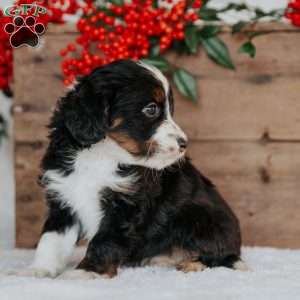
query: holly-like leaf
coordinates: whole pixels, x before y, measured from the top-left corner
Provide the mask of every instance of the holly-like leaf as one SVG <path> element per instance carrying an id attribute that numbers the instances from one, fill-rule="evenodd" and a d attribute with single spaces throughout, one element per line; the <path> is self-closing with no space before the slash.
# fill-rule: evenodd
<path id="1" fill-rule="evenodd" d="M 259 8 L 255 8 L 255 10 L 256 18 L 260 18 L 264 17 L 268 15 L 268 13 L 267 13 L 263 10 Z"/>
<path id="2" fill-rule="evenodd" d="M 151 46 L 149 53 L 150 57 L 155 57 L 159 56 L 160 52 L 160 48 L 159 44 L 153 44 L 153 46 Z"/>
<path id="3" fill-rule="evenodd" d="M 217 37 L 211 37 L 207 39 L 202 39 L 202 44 L 208 55 L 212 60 L 218 64 L 230 69 L 235 69 L 235 67 L 232 61 L 229 51 L 227 47 L 222 40 Z"/>
<path id="4" fill-rule="evenodd" d="M 251 58 L 254 58 L 256 54 L 256 48 L 254 44 L 250 41 L 248 41 L 244 43 L 239 49 L 239 53 L 244 53 L 248 54 Z"/>
<path id="5" fill-rule="evenodd" d="M 216 35 L 220 30 L 220 26 L 208 25 L 209 26 L 205 26 L 199 33 L 199 36 L 204 39 L 209 38 Z"/>
<path id="6" fill-rule="evenodd" d="M 238 22 L 232 26 L 232 34 L 238 33 L 244 28 L 247 23 L 248 22 L 240 21 Z"/>
<path id="7" fill-rule="evenodd" d="M 124 0 L 111 0 L 107 1 L 115 5 L 120 6 L 124 4 Z"/>
<path id="8" fill-rule="evenodd" d="M 188 54 L 190 53 L 190 51 L 184 40 L 175 40 L 173 43 L 173 48 L 175 51 L 177 53 L 181 55 Z"/>
<path id="9" fill-rule="evenodd" d="M 147 64 L 152 65 L 156 67 L 163 72 L 165 72 L 169 70 L 170 66 L 168 62 L 165 58 L 158 56 L 157 57 L 153 57 L 141 59 L 141 61 Z"/>
<path id="10" fill-rule="evenodd" d="M 183 69 L 178 69 L 174 72 L 173 76 L 173 80 L 176 86 L 180 93 L 192 100 L 192 101 L 196 103 L 198 98 L 197 91 L 197 85 L 196 80 L 191 73 L 190 73 Z"/>
<path id="11" fill-rule="evenodd" d="M 191 53 L 196 53 L 198 49 L 199 42 L 198 33 L 198 29 L 196 26 L 192 25 L 190 26 L 188 26 L 185 30 L 185 42 L 189 49 Z"/>
<path id="12" fill-rule="evenodd" d="M 204 6 L 203 5 L 201 9 L 200 9 L 198 14 L 201 20 L 208 21 L 215 21 L 219 20 L 218 16 L 217 15 L 217 11 L 214 9 L 208 8 Z"/>

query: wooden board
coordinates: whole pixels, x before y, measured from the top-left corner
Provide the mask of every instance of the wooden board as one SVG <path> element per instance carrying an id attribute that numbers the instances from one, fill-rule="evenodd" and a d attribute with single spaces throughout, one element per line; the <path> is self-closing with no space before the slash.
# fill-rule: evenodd
<path id="1" fill-rule="evenodd" d="M 199 81 L 199 90 L 200 102 L 196 105 L 182 98 L 175 91 L 175 96 L 178 101 L 176 103 L 175 117 L 178 122 L 187 133 L 190 138 L 200 140 L 228 139 L 235 140 L 257 140 L 267 135 L 272 139 L 279 140 L 300 140 L 300 77 L 292 79 L 284 77 L 279 77 L 270 83 L 256 85 L 243 80 L 227 79 L 229 80 L 204 79 Z M 54 105 L 55 101 L 58 97 L 52 99 L 52 105 L 43 113 L 40 109 L 42 105 L 47 105 L 47 103 L 41 104 L 44 101 L 35 96 L 37 103 L 34 109 L 21 109 L 21 113 L 17 113 L 18 115 L 16 125 L 16 139 L 19 141 L 26 141 L 45 140 L 46 136 L 44 128 L 48 122 L 50 114 L 50 110 Z M 59 82 L 53 82 L 49 84 L 55 91 L 55 86 Z M 63 93 L 63 89 L 56 89 L 56 93 Z M 43 76 L 45 83 L 48 76 Z M 282 116 L 288 116 L 286 119 Z"/>
<path id="2" fill-rule="evenodd" d="M 17 246 L 21 247 L 30 248 L 35 247 L 39 237 L 44 219 L 45 219 L 46 207 L 44 200 L 43 192 L 37 182 L 39 174 L 39 166 L 44 150 L 44 145 L 40 144 L 29 144 L 25 145 L 17 144 L 16 151 L 16 172 L 17 184 L 16 188 L 17 206 L 16 216 L 17 224 L 16 234 L 17 238 Z"/>
<path id="3" fill-rule="evenodd" d="M 242 226 L 244 244 L 296 248 L 300 248 L 300 203 L 297 198 L 300 193 L 300 58 L 300 31 L 285 25 L 269 25 L 263 24 L 258 27 L 246 29 L 254 31 L 267 30 L 270 34 L 256 38 L 257 56 L 254 60 L 237 53 L 238 47 L 245 38 L 240 34 L 232 37 L 226 28 L 221 36 L 228 44 L 237 67 L 236 71 L 227 70 L 213 64 L 201 50 L 196 56 L 182 57 L 170 53 L 168 57 L 175 65 L 183 67 L 197 75 L 199 90 L 199 103 L 195 105 L 184 99 L 176 91 L 176 119 L 190 137 L 189 154 L 198 168 L 213 180 L 238 215 Z M 17 205 L 17 246 L 34 247 L 37 242 L 45 213 L 45 204 L 43 200 L 43 192 L 36 182 L 39 171 L 39 164 L 47 142 L 47 133 L 46 126 L 57 99 L 63 95 L 65 91 L 61 83 L 59 50 L 70 41 L 74 39 L 75 33 L 71 27 L 51 27 L 45 37 L 43 47 L 39 50 L 23 47 L 15 51 L 15 91 L 16 95 L 15 116 Z"/>
<path id="4" fill-rule="evenodd" d="M 273 77 L 282 76 L 292 77 L 295 75 L 299 76 L 300 57 L 298 52 L 293 50 L 300 48 L 300 30 L 290 32 L 274 31 L 273 33 L 256 37 L 253 41 L 258 50 L 255 58 L 253 59 L 244 54 L 238 54 L 238 50 L 241 44 L 247 40 L 243 34 L 233 35 L 226 33 L 221 34 L 221 38 L 229 47 L 234 62 L 236 67 L 234 71 L 223 68 L 216 68 L 214 62 L 207 59 L 205 51 L 201 50 L 197 55 L 183 56 L 172 53 L 168 55 L 168 59 L 177 66 L 182 67 L 201 78 L 211 78 L 224 80 L 233 79 L 247 79 L 253 83 L 262 84 L 267 81 L 271 81 Z"/>

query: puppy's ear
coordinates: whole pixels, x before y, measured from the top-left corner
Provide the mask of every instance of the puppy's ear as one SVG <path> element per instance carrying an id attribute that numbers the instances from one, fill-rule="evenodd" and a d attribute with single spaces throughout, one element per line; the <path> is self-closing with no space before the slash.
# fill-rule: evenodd
<path id="1" fill-rule="evenodd" d="M 109 121 L 109 100 L 107 94 L 96 93 L 95 89 L 89 81 L 88 79 L 83 79 L 75 88 L 75 89 L 69 92 L 66 97 L 62 99 L 61 106 L 60 108 L 63 114 L 64 122 L 66 127 L 76 141 L 82 146 L 87 147 L 102 140 L 105 136 Z"/>

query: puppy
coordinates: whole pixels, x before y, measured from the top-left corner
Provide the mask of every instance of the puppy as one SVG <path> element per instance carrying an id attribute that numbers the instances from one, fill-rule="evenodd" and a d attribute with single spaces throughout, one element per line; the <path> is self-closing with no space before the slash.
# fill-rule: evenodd
<path id="1" fill-rule="evenodd" d="M 173 266 L 185 272 L 202 270 L 207 267 L 225 266 L 231 268 L 245 268 L 240 258 L 241 237 L 238 220 L 210 181 L 197 171 L 185 154 L 187 146 L 187 137 L 172 118 L 174 107 L 172 93 L 169 83 L 160 71 L 153 67 L 124 59 L 96 69 L 89 75 L 85 77 L 70 91 L 58 103 L 50 124 L 49 146 L 42 162 L 42 170 L 41 183 L 45 189 L 49 212 L 32 266 L 19 272 L 19 275 L 46 276 L 55 277 L 63 272 L 70 256 L 78 240 L 86 238 L 89 242 L 86 254 L 76 269 L 65 273 L 66 278 L 93 278 L 103 274 L 109 277 L 116 275 L 119 266 L 132 266 L 155 265 Z"/>

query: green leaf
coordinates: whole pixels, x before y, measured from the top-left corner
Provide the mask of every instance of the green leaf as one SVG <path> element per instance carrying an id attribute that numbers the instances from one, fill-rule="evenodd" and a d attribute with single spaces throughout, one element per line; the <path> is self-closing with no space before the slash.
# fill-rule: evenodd
<path id="1" fill-rule="evenodd" d="M 240 21 L 239 22 L 233 25 L 232 28 L 232 34 L 238 33 L 244 28 L 247 23 L 248 22 Z"/>
<path id="2" fill-rule="evenodd" d="M 154 57 L 141 59 L 141 61 L 147 64 L 152 65 L 156 67 L 162 71 L 163 72 L 165 72 L 169 70 L 170 66 L 168 62 L 165 58 L 158 56 L 156 57 Z"/>
<path id="3" fill-rule="evenodd" d="M 208 4 L 208 2 L 211 0 L 202 0 L 202 7 L 203 7 Z"/>
<path id="4" fill-rule="evenodd" d="M 149 52 L 150 57 L 155 57 L 159 56 L 160 52 L 160 48 L 159 44 L 153 44 L 153 47 L 152 45 Z"/>
<path id="5" fill-rule="evenodd" d="M 207 25 L 209 26 L 205 26 L 199 33 L 199 36 L 204 39 L 209 38 L 216 35 L 220 30 L 220 26 L 219 26 Z"/>
<path id="6" fill-rule="evenodd" d="M 202 40 L 202 44 L 207 53 L 210 58 L 218 64 L 230 69 L 235 69 L 235 67 L 232 61 L 229 51 L 227 47 L 222 40 L 217 37 L 210 37 L 212 38 L 204 39 Z"/>
<path id="7" fill-rule="evenodd" d="M 196 103 L 198 98 L 197 91 L 197 84 L 195 79 L 192 74 L 183 69 L 178 69 L 173 73 L 173 78 L 174 82 L 180 93 L 192 100 L 192 101 Z"/>
<path id="8" fill-rule="evenodd" d="M 193 26 L 188 26 L 185 30 L 185 42 L 189 49 L 191 53 L 196 53 L 198 49 L 199 42 L 198 35 L 198 29 L 196 26 L 192 25 Z"/>
<path id="9" fill-rule="evenodd" d="M 248 41 L 244 43 L 239 49 L 239 53 L 244 53 L 248 54 L 251 58 L 254 58 L 256 54 L 256 48 L 254 44 L 250 41 Z"/>
<path id="10" fill-rule="evenodd" d="M 199 10 L 198 16 L 199 14 L 200 19 L 201 19 L 205 21 L 215 21 L 219 20 L 219 19 L 217 15 L 217 11 L 214 9 L 208 8 L 204 6 Z"/>
<path id="11" fill-rule="evenodd" d="M 158 0 L 154 0 L 152 3 L 153 3 L 153 8 L 158 8 L 159 6 L 159 2 L 158 4 L 159 1 Z"/>
<path id="12" fill-rule="evenodd" d="M 115 5 L 120 6 L 124 4 L 124 1 L 122 0 L 110 0 L 107 2 L 109 2 Z"/>
<path id="13" fill-rule="evenodd" d="M 268 15 L 265 11 L 259 8 L 256 8 L 255 10 L 256 18 L 260 18 L 264 17 Z"/>
<path id="14" fill-rule="evenodd" d="M 175 51 L 177 53 L 181 55 L 186 54 L 190 54 L 190 51 L 184 40 L 175 40 L 173 43 L 173 48 Z"/>

